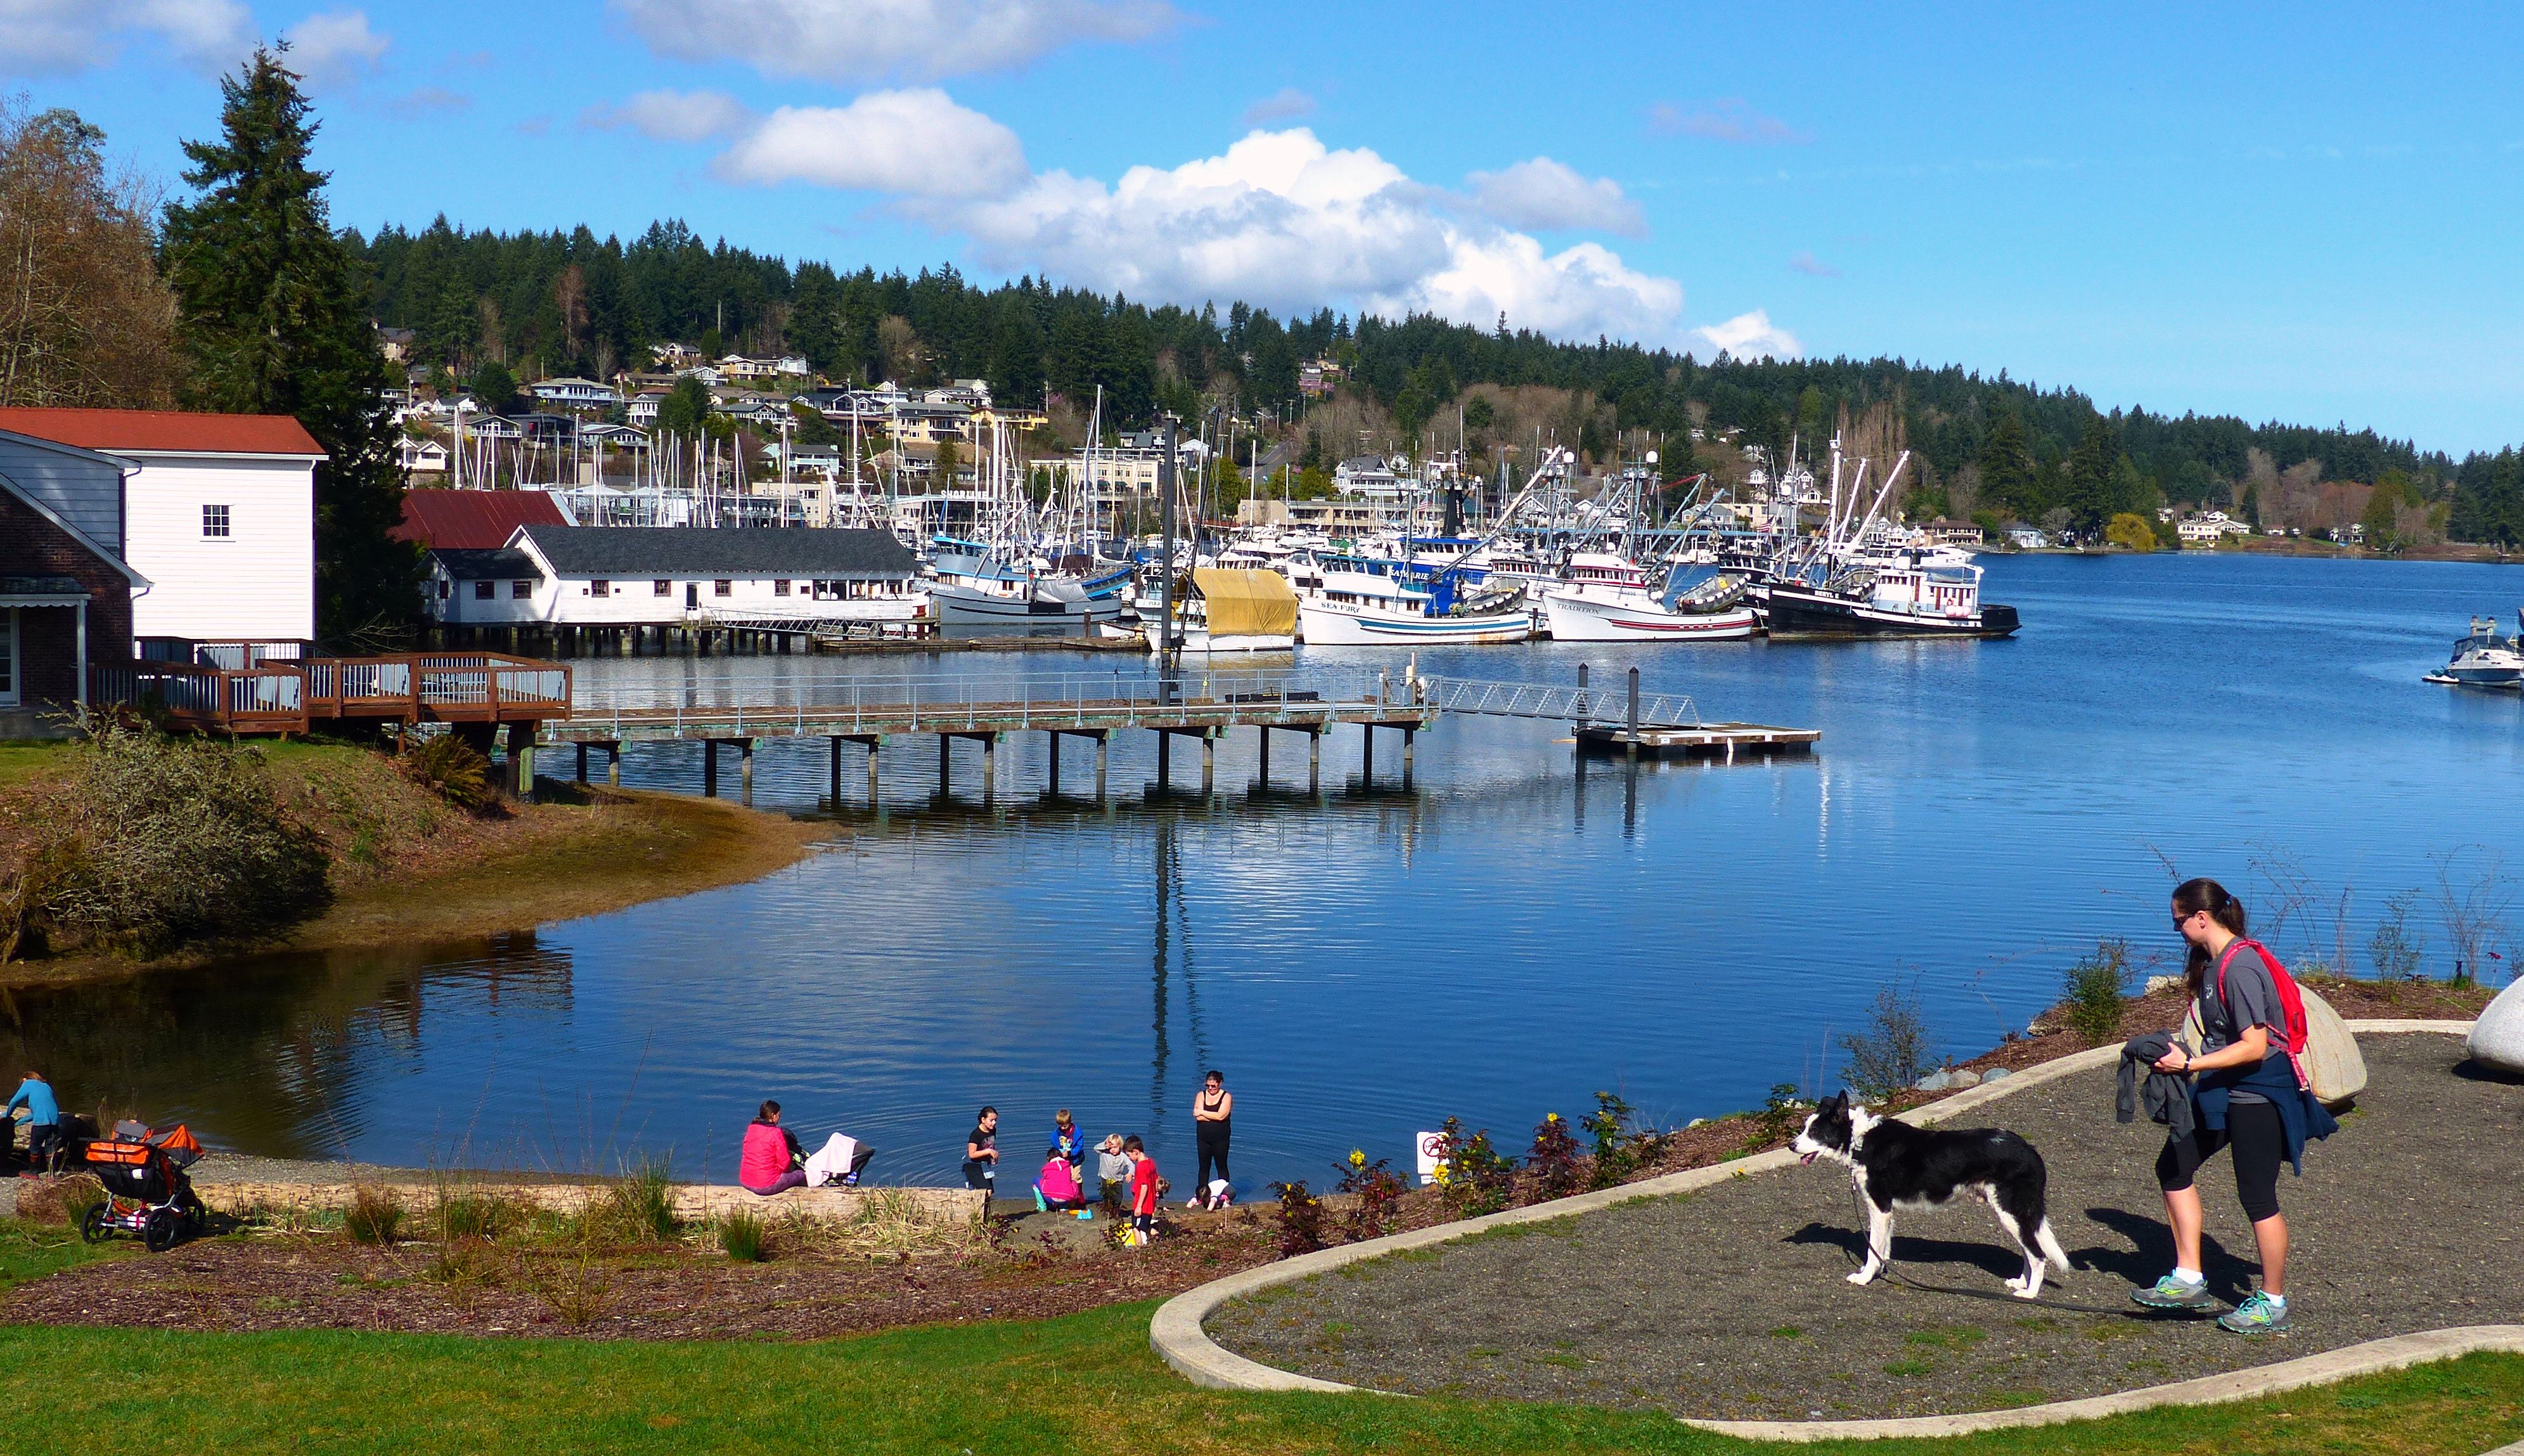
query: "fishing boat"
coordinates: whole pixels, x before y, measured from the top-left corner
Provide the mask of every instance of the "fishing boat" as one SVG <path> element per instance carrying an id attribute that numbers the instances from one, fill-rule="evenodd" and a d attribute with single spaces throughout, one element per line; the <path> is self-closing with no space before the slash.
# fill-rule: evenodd
<path id="1" fill-rule="evenodd" d="M 2472 688 L 2507 691 L 2524 690 L 2524 610 L 2518 610 L 2519 637 L 2511 638 L 2499 636 L 2496 617 L 2472 617 L 2468 636 L 2454 644 L 2451 659 L 2440 674 L 2431 675 L 2430 680 Z"/>
<path id="2" fill-rule="evenodd" d="M 1034 628 L 1056 626 L 1085 631 L 1090 623 L 1118 616 L 1124 604 L 1120 596 L 1091 597 L 1083 582 L 1073 577 L 1039 574 L 1030 568 L 967 556 L 943 556 L 932 561 L 935 577 L 928 589 L 931 610 L 941 624 L 952 626 L 999 625 Z"/>
<path id="3" fill-rule="evenodd" d="M 1189 591 L 1181 593 L 1174 604 L 1177 615 L 1176 643 L 1183 651 L 1201 655 L 1290 651 L 1295 647 L 1300 604 L 1286 577 L 1275 570 L 1199 567 L 1189 572 Z M 1144 599 L 1141 603 L 1144 619 L 1152 623 L 1160 609 L 1156 603 Z M 1147 635 L 1150 652 L 1161 651 L 1161 644 L 1152 631 Z"/>
<path id="4" fill-rule="evenodd" d="M 1307 646 L 1497 645 L 1524 642 L 1532 634 L 1532 620 L 1517 589 L 1489 595 L 1454 610 L 1449 582 L 1440 582 L 1435 591 L 1422 591 L 1405 582 L 1370 572 L 1326 570 L 1313 594 L 1298 601 L 1298 630 Z"/>
<path id="5" fill-rule="evenodd" d="M 2015 607 L 1980 603 L 1981 567 L 1907 565 L 1857 568 L 1818 583 L 1796 578 L 1772 582 L 1767 593 L 1768 631 L 1774 638 L 1929 637 L 2005 638 L 2020 629 Z"/>
<path id="6" fill-rule="evenodd" d="M 1669 601 L 1654 589 L 1604 584 L 1582 584 L 1545 589 L 1540 596 L 1548 632 L 1554 641 L 1605 642 L 1627 641 L 1715 641 L 1747 639 L 1756 631 L 1756 611 L 1743 604 L 1750 581 L 1741 574 L 1720 573 Z"/>

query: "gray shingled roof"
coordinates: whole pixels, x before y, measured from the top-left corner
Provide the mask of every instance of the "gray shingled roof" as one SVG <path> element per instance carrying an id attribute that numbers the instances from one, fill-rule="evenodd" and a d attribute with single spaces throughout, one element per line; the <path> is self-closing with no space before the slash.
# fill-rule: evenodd
<path id="1" fill-rule="evenodd" d="M 542 571 L 525 552 L 513 549 L 436 548 L 430 553 L 451 579 L 460 581 L 516 579 L 542 580 Z"/>
<path id="2" fill-rule="evenodd" d="M 772 528 L 725 529 L 667 527 L 564 527 L 530 525 L 519 528 L 558 574 L 576 577 L 667 577 L 907 578 L 917 573 L 914 558 L 890 532 L 868 529 Z"/>

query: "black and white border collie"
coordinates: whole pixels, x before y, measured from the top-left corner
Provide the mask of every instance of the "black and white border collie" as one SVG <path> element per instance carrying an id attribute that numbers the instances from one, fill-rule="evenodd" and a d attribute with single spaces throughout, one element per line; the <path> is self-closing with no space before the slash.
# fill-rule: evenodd
<path id="1" fill-rule="evenodd" d="M 1862 1286 L 1875 1280 L 1889 1260 L 1893 1212 L 1940 1209 L 1966 1193 L 1985 1200 L 2025 1259 L 2023 1275 L 2007 1283 L 2012 1293 L 2028 1300 L 2039 1295 L 2049 1258 L 2064 1276 L 2070 1267 L 2046 1216 L 2047 1168 L 2036 1149 L 2019 1136 L 2003 1130 L 1947 1131 L 1919 1129 L 1852 1104 L 1845 1091 L 1821 1102 L 1790 1144 L 1808 1165 L 1821 1155 L 1847 1164 L 1869 1212 L 1868 1258 L 1849 1281 Z"/>

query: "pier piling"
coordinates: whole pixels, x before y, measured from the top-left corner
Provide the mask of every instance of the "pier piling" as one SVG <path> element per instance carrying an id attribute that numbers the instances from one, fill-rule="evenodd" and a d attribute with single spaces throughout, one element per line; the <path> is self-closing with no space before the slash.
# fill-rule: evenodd
<path id="1" fill-rule="evenodd" d="M 943 797 L 950 793 L 950 761 L 951 738 L 943 733 L 938 736 L 939 755 L 939 778 L 938 793 Z"/>
<path id="2" fill-rule="evenodd" d="M 1309 746 L 1309 795 L 1320 795 L 1320 779 L 1322 729 L 1315 728 L 1308 730 Z"/>
<path id="3" fill-rule="evenodd" d="M 995 733 L 981 736 L 983 763 L 983 797 L 985 803 L 990 803 L 995 794 L 995 750 L 999 735 Z"/>
<path id="4" fill-rule="evenodd" d="M 1107 761 L 1109 742 L 1109 733 L 1099 732 L 1095 737 L 1096 747 L 1095 797 L 1099 804 L 1107 802 Z"/>
<path id="5" fill-rule="evenodd" d="M 1213 731 L 1203 731 L 1200 736 L 1201 748 L 1201 792 L 1205 800 L 1212 796 L 1214 779 L 1214 752 L 1216 737 Z"/>
<path id="6" fill-rule="evenodd" d="M 717 791 L 718 753 L 719 742 L 715 739 L 704 739 L 704 798 L 715 798 Z"/>
<path id="7" fill-rule="evenodd" d="M 1157 781 L 1160 794 L 1171 790 L 1170 769 L 1172 735 L 1160 728 L 1157 749 Z"/>
<path id="8" fill-rule="evenodd" d="M 606 745 L 607 752 L 607 779 L 608 787 L 619 788 L 620 781 L 621 746 L 619 742 L 612 742 Z"/>
<path id="9" fill-rule="evenodd" d="M 1056 730 L 1046 730 L 1047 750 L 1047 792 L 1051 798 L 1057 799 L 1060 793 L 1059 780 L 1061 753 L 1060 736 Z"/>
<path id="10" fill-rule="evenodd" d="M 755 741 L 751 738 L 738 740 L 740 755 L 741 803 L 750 807 L 752 802 Z"/>
<path id="11" fill-rule="evenodd" d="M 584 741 L 575 745 L 575 781 L 583 785 L 588 782 L 588 746 Z"/>
<path id="12" fill-rule="evenodd" d="M 1259 726 L 1259 742 L 1258 754 L 1260 787 L 1268 790 L 1270 777 L 1269 762 L 1271 727 L 1267 723 Z"/>

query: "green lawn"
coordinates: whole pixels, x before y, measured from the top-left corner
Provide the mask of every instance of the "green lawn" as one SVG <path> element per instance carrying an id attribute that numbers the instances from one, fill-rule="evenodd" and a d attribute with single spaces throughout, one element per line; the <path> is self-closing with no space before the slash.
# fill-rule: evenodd
<path id="1" fill-rule="evenodd" d="M 0 1401 L 16 1449 L 611 1451 L 1026 1452 L 1707 1452 L 1750 1450 L 1658 1417 L 1563 1407 L 1354 1397 L 1235 1395 L 1199 1390 L 1171 1376 L 1146 1348 L 1148 1303 L 1042 1322 L 927 1329 L 813 1344 L 596 1342 L 449 1338 L 330 1332 L 266 1335 L 212 1335 L 119 1330 L 0 1328 Z M 2105 1423 L 1938 1443 L 1870 1443 L 1787 1449 L 1869 1456 L 1997 1456 L 2008 1453 L 2356 1451 L 2469 1456 L 2524 1434 L 2524 1357 L 2475 1357 L 2258 1404 L 2158 1413 Z"/>

